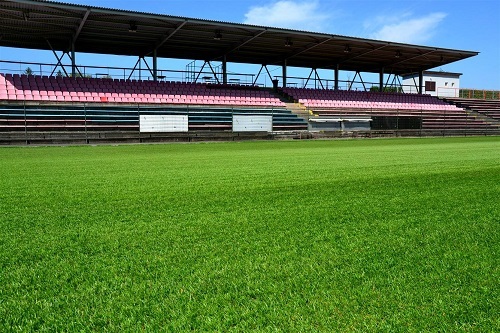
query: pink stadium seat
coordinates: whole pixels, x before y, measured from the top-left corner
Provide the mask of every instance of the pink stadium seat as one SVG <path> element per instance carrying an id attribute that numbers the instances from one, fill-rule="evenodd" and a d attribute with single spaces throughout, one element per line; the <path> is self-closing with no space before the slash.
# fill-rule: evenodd
<path id="1" fill-rule="evenodd" d="M 57 102 L 66 102 L 133 103 L 195 104 L 224 105 L 285 106 L 280 100 L 270 93 L 266 91 L 247 90 L 241 87 L 237 89 L 229 88 L 210 89 L 204 84 L 199 83 L 161 82 L 129 80 L 119 80 L 84 78 L 75 79 L 60 77 L 13 75 L 0 75 L 0 99 L 39 100 Z"/>

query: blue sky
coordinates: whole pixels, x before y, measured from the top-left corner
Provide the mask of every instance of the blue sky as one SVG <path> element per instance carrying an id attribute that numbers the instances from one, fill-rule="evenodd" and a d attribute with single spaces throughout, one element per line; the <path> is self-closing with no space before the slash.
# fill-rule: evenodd
<path id="1" fill-rule="evenodd" d="M 338 0 L 251 0 L 150 0 L 134 1 L 112 0 L 81 0 L 77 1 L 65 0 L 71 3 L 190 17 L 288 28 L 416 44 L 481 52 L 478 56 L 441 67 L 436 70 L 464 73 L 461 79 L 461 87 L 500 90 L 500 1 L 496 0 Z M 12 49 L 0 47 L 0 59 L 11 60 L 33 61 L 33 54 Z M 78 55 L 77 62 L 83 64 L 98 64 L 102 58 Z M 50 51 L 35 55 L 38 61 L 54 62 L 55 58 Z M 135 59 L 121 59 L 119 66 L 132 67 L 135 63 Z M 178 66 L 182 70 L 188 61 L 168 61 L 169 66 Z M 239 70 L 233 66 L 230 70 Z"/>

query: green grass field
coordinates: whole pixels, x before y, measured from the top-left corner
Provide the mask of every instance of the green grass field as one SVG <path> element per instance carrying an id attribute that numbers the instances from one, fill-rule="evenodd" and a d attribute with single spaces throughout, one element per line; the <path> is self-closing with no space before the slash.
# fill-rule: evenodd
<path id="1" fill-rule="evenodd" d="M 469 138 L 256 142 L 64 147 L 0 147 L 0 332 L 135 332 L 178 331 L 223 332 L 500 332 L 499 266 L 500 230 L 500 137 Z"/>

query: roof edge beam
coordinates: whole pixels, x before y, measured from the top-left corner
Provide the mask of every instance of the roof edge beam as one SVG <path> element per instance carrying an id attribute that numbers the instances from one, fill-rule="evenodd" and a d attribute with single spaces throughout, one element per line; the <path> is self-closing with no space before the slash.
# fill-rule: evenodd
<path id="1" fill-rule="evenodd" d="M 231 49 L 225 52 L 224 55 L 218 56 L 212 59 L 211 61 L 216 61 L 217 59 L 224 58 L 230 53 L 231 53 L 237 50 L 255 39 L 259 37 L 263 34 L 268 31 L 267 27 L 265 30 L 262 30 L 245 41 L 244 41 Z"/>
<path id="2" fill-rule="evenodd" d="M 399 61 L 393 62 L 395 63 L 390 63 L 389 66 L 392 66 L 400 64 L 405 62 L 411 60 L 428 55 L 434 53 L 438 51 L 436 48 L 435 50 L 433 50 L 416 55 L 408 58 L 403 59 Z M 387 67 L 386 65 L 385 67 Z"/>
<path id="3" fill-rule="evenodd" d="M 266 29 L 261 31 L 254 35 L 250 38 L 232 49 L 226 52 L 226 55 L 235 51 L 242 47 L 248 43 L 259 37 L 266 32 L 267 32 L 267 27 Z"/>
<path id="4" fill-rule="evenodd" d="M 404 59 L 400 61 L 395 63 L 396 64 L 402 63 L 408 61 L 408 60 L 412 60 L 423 56 L 437 52 L 439 50 L 431 50 L 433 51 L 429 51 L 412 57 L 405 59 Z"/>
<path id="5" fill-rule="evenodd" d="M 159 48 L 164 44 L 172 37 L 187 23 L 188 23 L 188 20 L 186 20 L 183 22 L 174 29 L 171 33 L 166 36 L 163 40 L 156 44 L 154 50 L 153 50 L 146 54 L 148 55 L 152 53 L 153 51 L 158 49 Z"/>
<path id="6" fill-rule="evenodd" d="M 382 49 L 388 46 L 391 46 L 390 42 L 389 44 L 385 44 L 367 51 L 361 53 L 353 56 L 344 58 L 345 59 L 339 62 L 339 63 L 343 63 L 350 60 L 355 59 L 357 58 L 365 55 Z"/>
<path id="7" fill-rule="evenodd" d="M 289 59 L 293 57 L 297 56 L 314 48 L 330 41 L 333 39 L 334 39 L 334 37 L 330 37 L 320 42 L 314 44 L 314 45 L 307 47 L 306 48 L 291 55 L 286 58 L 287 59 Z"/>

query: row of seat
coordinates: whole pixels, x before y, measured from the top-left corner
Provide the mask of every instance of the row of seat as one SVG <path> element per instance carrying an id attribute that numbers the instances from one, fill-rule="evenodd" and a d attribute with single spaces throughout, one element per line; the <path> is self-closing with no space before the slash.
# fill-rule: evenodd
<path id="1" fill-rule="evenodd" d="M 330 90 L 326 90 L 299 88 L 284 88 L 282 91 L 307 107 L 312 108 L 325 107 L 336 108 L 361 108 L 376 109 L 380 108 L 387 109 L 401 109 L 418 110 L 422 109 L 439 110 L 454 110 L 458 108 L 429 95 L 408 94 L 369 92 Z"/>
<path id="2" fill-rule="evenodd" d="M 173 104 L 244 105 L 251 106 L 282 107 L 286 106 L 281 100 L 266 90 L 248 89 L 240 87 L 233 89 L 229 87 L 223 87 L 216 89 L 203 84 L 144 81 L 129 81 L 125 82 L 108 79 L 93 79 L 89 78 L 81 79 L 62 78 L 56 79 L 50 77 L 26 76 L 17 76 L 0 75 L 0 100 L 14 100 L 68 102 L 130 103 L 161 104 Z"/>
<path id="3" fill-rule="evenodd" d="M 60 102 L 83 102 L 106 103 L 153 104 L 184 104 L 207 105 L 237 105 L 248 106 L 271 107 L 282 107 L 269 98 L 232 97 L 226 96 L 193 96 L 171 95 L 150 94 L 146 95 L 136 94 L 103 94 L 93 93 L 48 95 L 44 94 L 18 94 L 2 95 L 0 92 L 0 99 L 21 101 Z"/>
<path id="4" fill-rule="evenodd" d="M 398 102 L 365 101 L 335 100 L 327 101 L 329 100 L 318 100 L 298 99 L 299 102 L 310 108 L 324 108 L 328 107 L 333 108 L 351 108 L 384 109 L 409 110 L 448 110 L 453 111 L 457 109 L 457 107 L 450 105 L 426 104 L 410 102 L 406 103 Z"/>

